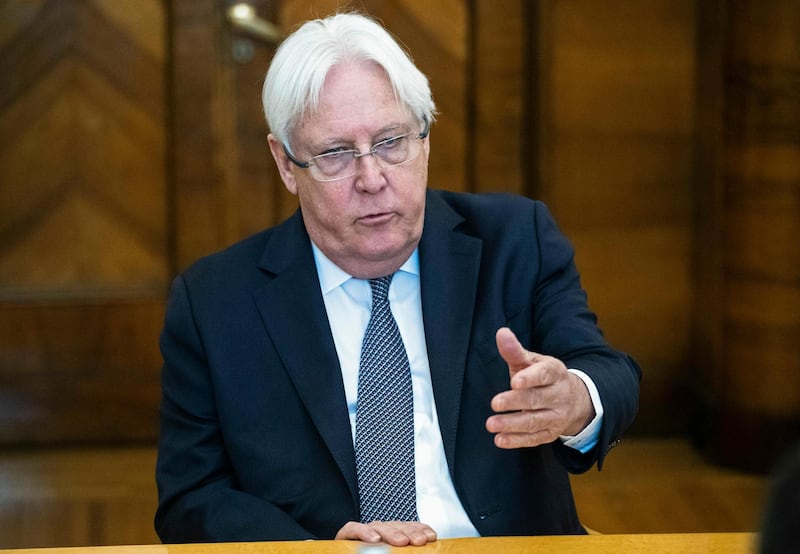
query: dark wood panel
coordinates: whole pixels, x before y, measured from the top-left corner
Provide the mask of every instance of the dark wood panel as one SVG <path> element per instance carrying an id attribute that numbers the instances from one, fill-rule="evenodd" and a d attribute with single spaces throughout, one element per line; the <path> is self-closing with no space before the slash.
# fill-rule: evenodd
<path id="1" fill-rule="evenodd" d="M 535 10 L 526 2 L 518 0 L 485 1 L 472 2 L 470 50 L 471 79 L 468 92 L 472 108 L 470 113 L 473 123 L 467 130 L 469 147 L 466 163 L 470 190 L 474 192 L 510 192 L 531 195 L 533 191 L 531 180 L 535 179 L 538 166 L 536 157 L 531 155 L 535 147 L 537 137 L 532 135 L 532 121 L 535 104 L 531 99 L 536 67 L 532 55 L 535 51 L 533 45 L 538 29 L 534 18 Z"/>
<path id="2" fill-rule="evenodd" d="M 0 443 L 88 441 L 150 440 L 156 436 L 158 403 L 160 398 L 159 381 L 160 359 L 157 342 L 163 319 L 163 300 L 137 301 L 105 301 L 92 305 L 65 302 L 59 305 L 52 302 L 34 304 L 0 305 L 0 439 Z"/>
<path id="3" fill-rule="evenodd" d="M 788 446 L 800 438 L 800 256 L 796 245 L 800 227 L 800 53 L 800 6 L 791 1 L 759 2 L 745 1 L 718 3 L 705 25 L 721 38 L 710 46 L 720 69 L 719 84 L 708 86 L 715 95 L 711 101 L 721 109 L 721 131 L 707 136 L 712 145 L 704 150 L 700 161 L 712 177 L 712 192 L 720 207 L 715 219 L 722 225 L 701 227 L 701 240 L 718 245 L 722 253 L 700 268 L 719 278 L 716 317 L 704 321 L 715 355 L 710 366 L 705 366 L 707 432 L 700 438 L 711 456 L 718 462 L 755 471 L 768 471 Z"/>
<path id="4" fill-rule="evenodd" d="M 267 138 L 268 131 L 265 120 L 261 97 L 263 80 L 276 45 L 236 31 L 224 34 L 223 51 L 227 53 L 223 58 L 223 70 L 228 96 L 225 106 L 230 113 L 228 131 L 232 148 L 229 152 L 228 203 L 233 212 L 228 218 L 233 223 L 228 233 L 230 238 L 240 238 L 282 221 L 294 212 L 298 206 L 297 199 L 286 190 L 281 181 L 268 147 Z M 278 21 L 278 3 L 270 0 L 260 0 L 250 2 L 261 17 L 269 21 Z"/>
<path id="5" fill-rule="evenodd" d="M 224 208 L 220 185 L 225 182 L 217 153 L 216 115 L 215 110 L 220 58 L 219 41 L 223 19 L 221 7 L 215 0 L 174 0 L 169 3 L 171 25 L 169 31 L 172 43 L 169 104 L 172 131 L 171 152 L 171 171 L 174 215 L 173 228 L 174 270 L 179 271 L 199 257 L 219 249 L 225 244 L 224 227 Z"/>
<path id="6" fill-rule="evenodd" d="M 227 3 L 216 0 L 175 0 L 170 3 L 172 28 L 173 55 L 170 104 L 173 126 L 173 164 L 175 223 L 175 271 L 182 269 L 195 260 L 282 220 L 295 211 L 298 202 L 283 187 L 268 148 L 267 129 L 261 102 L 261 85 L 275 46 L 233 29 L 226 20 Z M 276 21 L 277 3 L 262 0 L 251 3 L 261 18 Z"/>

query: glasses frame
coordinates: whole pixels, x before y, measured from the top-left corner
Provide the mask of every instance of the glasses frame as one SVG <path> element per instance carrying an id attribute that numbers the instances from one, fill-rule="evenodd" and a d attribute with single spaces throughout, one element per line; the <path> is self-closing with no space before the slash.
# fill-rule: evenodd
<path id="1" fill-rule="evenodd" d="M 370 155 L 374 158 L 381 167 L 388 168 L 401 166 L 413 160 L 416 156 L 398 164 L 383 166 L 384 161 L 374 155 L 376 154 L 375 148 L 384 142 L 394 140 L 414 134 L 411 132 L 405 134 L 387 138 L 375 144 L 366 152 L 361 152 L 355 149 L 346 150 L 343 152 L 354 152 L 354 160 Z M 295 158 L 289 150 L 286 144 L 282 144 L 285 153 L 291 162 L 301 169 L 310 169 L 314 163 L 314 159 L 328 154 L 323 154 L 311 157 L 307 162 L 303 162 Z M 411 137 L 412 140 L 423 140 L 429 135 L 430 127 L 430 122 L 424 117 L 425 126 L 418 135 Z M 357 174 L 358 170 L 356 165 L 356 171 L 351 174 L 330 179 L 319 179 L 312 174 L 312 178 L 320 182 L 329 182 L 343 180 Z"/>

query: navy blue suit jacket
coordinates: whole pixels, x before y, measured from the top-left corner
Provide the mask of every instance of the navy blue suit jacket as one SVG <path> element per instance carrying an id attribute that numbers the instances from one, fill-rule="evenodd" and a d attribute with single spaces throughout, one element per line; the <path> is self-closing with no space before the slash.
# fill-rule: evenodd
<path id="1" fill-rule="evenodd" d="M 608 347 L 587 304 L 573 260 L 573 251 L 542 203 L 510 195 L 472 195 L 429 190 L 420 246 L 422 308 L 433 388 L 446 457 L 455 488 L 469 517 L 482 536 L 582 533 L 566 472 L 581 472 L 602 461 L 608 449 L 632 421 L 637 409 L 640 371 L 633 359 Z M 299 211 L 287 221 L 194 264 L 174 281 L 161 340 L 163 359 L 161 427 L 157 473 L 159 499 L 155 528 L 164 542 L 272 540 L 331 538 L 348 520 L 358 520 L 359 511 L 354 452 L 340 369 L 307 234 Z M 606 411 L 599 446 L 585 455 L 556 443 L 534 448 L 503 450 L 496 447 L 484 423 L 491 414 L 490 398 L 509 387 L 508 367 L 496 350 L 495 333 L 502 326 L 509 326 L 527 349 L 554 356 L 587 373 L 596 382 Z"/>

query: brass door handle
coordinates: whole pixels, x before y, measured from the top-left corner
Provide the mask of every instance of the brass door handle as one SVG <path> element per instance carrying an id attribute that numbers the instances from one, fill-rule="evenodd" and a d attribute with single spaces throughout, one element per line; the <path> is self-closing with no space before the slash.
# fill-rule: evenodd
<path id="1" fill-rule="evenodd" d="M 268 44 L 278 44 L 283 38 L 283 33 L 279 26 L 258 16 L 253 6 L 245 2 L 238 2 L 229 7 L 226 12 L 227 18 L 230 23 L 233 27 L 246 33 L 252 37 Z"/>

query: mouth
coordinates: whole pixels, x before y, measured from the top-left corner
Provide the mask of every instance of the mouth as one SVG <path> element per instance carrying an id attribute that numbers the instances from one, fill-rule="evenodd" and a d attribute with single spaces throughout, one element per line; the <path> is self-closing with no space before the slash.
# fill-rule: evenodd
<path id="1" fill-rule="evenodd" d="M 394 212 L 384 212 L 380 213 L 369 214 L 361 217 L 356 220 L 361 224 L 369 226 L 375 226 L 382 225 L 389 222 L 394 216 Z"/>

